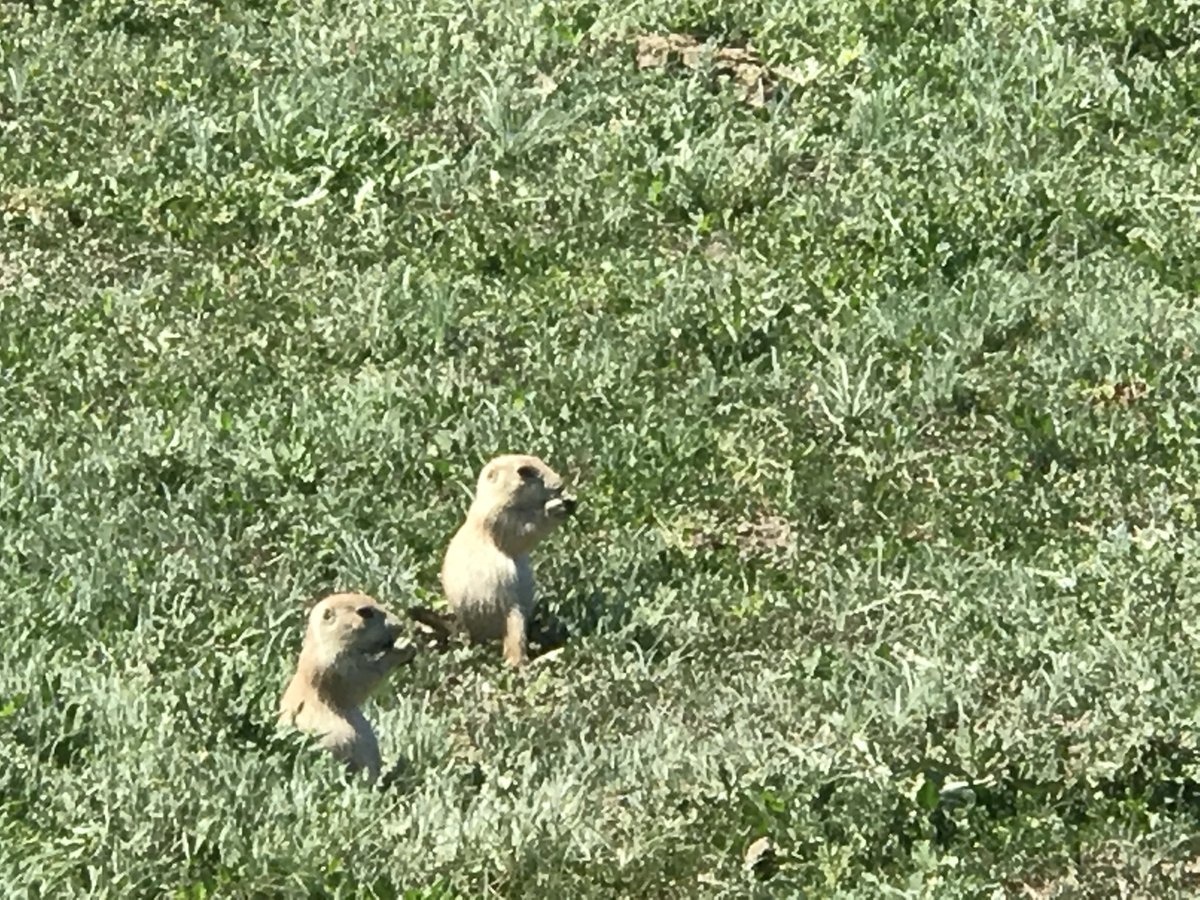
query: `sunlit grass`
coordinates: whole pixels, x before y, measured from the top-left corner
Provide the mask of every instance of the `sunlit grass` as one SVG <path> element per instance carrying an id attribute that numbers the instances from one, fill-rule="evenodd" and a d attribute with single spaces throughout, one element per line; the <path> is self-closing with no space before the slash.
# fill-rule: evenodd
<path id="1" fill-rule="evenodd" d="M 61 0 L 0 4 L 0 606 L 0 879 L 15 896 L 678 897 L 715 896 L 1175 896 L 1194 890 L 1197 823 L 1196 538 L 1200 90 L 1196 17 L 1179 4 L 819 3 L 340 3 Z M 438 602 L 436 570 L 481 462 L 503 451 L 537 452 L 574 482 L 583 506 L 537 557 L 542 602 L 573 630 L 562 657 L 515 675 L 490 651 L 422 656 L 370 705 L 393 786 L 383 793 L 344 786 L 330 761 L 274 731 L 274 708 L 300 644 L 304 603 L 334 588 L 364 589 L 397 607 Z M 650 32 L 688 33 L 716 47 L 753 47 L 777 77 L 759 109 L 706 61 L 637 67 L 633 40 Z M 766 882 L 743 870 L 743 851 L 762 834 L 775 841 L 779 868 Z"/>

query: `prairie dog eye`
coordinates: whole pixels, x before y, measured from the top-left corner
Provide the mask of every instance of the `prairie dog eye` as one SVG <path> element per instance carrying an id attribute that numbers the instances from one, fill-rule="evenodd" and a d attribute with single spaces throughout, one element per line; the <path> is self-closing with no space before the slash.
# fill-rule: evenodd
<path id="1" fill-rule="evenodd" d="M 356 611 L 359 616 L 364 620 L 369 620 L 375 617 L 376 613 L 376 608 L 369 606 L 361 606 Z"/>
<path id="2" fill-rule="evenodd" d="M 540 478 L 540 472 L 538 468 L 530 465 L 523 465 L 518 468 L 517 472 L 520 477 L 525 480 L 536 480 Z"/>

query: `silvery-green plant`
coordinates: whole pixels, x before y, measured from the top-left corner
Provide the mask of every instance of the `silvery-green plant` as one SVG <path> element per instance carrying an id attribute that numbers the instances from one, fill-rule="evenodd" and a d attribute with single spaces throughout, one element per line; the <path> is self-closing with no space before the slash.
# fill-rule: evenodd
<path id="1" fill-rule="evenodd" d="M 1189 4 L 814 3 L 380 2 L 55 0 L 0 5 L 0 748 L 0 881 L 11 896 L 625 897 L 1186 896 L 1195 892 L 1197 484 L 1197 31 Z M 436 605 L 439 560 L 485 458 L 519 448 L 550 460 L 579 486 L 582 514 L 538 564 L 542 600 L 573 632 L 562 654 L 515 675 L 468 648 L 422 656 L 372 703 L 389 787 L 367 791 L 273 721 L 312 599 L 332 589 L 366 589 L 392 605 Z M 714 48 L 754 46 L 767 66 L 788 68 L 759 109 L 706 65 L 637 68 L 632 40 L 650 32 L 691 34 Z M 775 872 L 746 867 L 744 852 L 763 835 L 777 848 Z"/>

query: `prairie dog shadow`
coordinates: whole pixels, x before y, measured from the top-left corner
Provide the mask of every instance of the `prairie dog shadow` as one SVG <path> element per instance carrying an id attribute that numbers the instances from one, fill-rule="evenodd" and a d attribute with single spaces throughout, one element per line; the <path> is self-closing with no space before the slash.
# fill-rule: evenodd
<path id="1" fill-rule="evenodd" d="M 458 624 L 454 614 L 425 607 L 414 606 L 407 609 L 407 614 L 418 626 L 417 641 L 427 649 L 439 653 L 447 652 L 455 643 L 462 643 L 469 640 Z M 540 612 L 535 615 L 528 628 L 528 640 L 531 646 L 529 656 L 531 660 L 564 646 L 571 636 L 564 622 L 555 617 Z"/>

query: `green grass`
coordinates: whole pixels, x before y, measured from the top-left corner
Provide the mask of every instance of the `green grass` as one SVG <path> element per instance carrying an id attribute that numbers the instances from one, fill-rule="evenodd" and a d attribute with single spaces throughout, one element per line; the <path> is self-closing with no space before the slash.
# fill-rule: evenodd
<path id="1" fill-rule="evenodd" d="M 6 0 L 0 11 L 0 759 L 0 882 L 11 897 L 1080 897 L 1188 895 L 1200 870 L 1198 489 L 1200 478 L 1200 8 L 1193 2 L 1019 3 L 913 0 L 549 1 Z M 498 650 L 422 656 L 370 704 L 387 766 L 406 761 L 392 789 L 346 788 L 333 762 L 274 729 L 274 708 L 299 648 L 305 602 L 336 587 L 368 590 L 396 607 L 437 602 L 437 565 L 481 462 L 501 451 L 536 452 L 574 481 L 583 506 L 537 557 L 542 603 L 574 632 L 562 658 L 517 675 L 503 669 Z M 649 31 L 682 31 L 804 72 L 758 110 L 704 68 L 636 68 L 632 40 Z M 778 844 L 781 865 L 767 882 L 743 871 L 743 850 L 761 834 Z"/>

